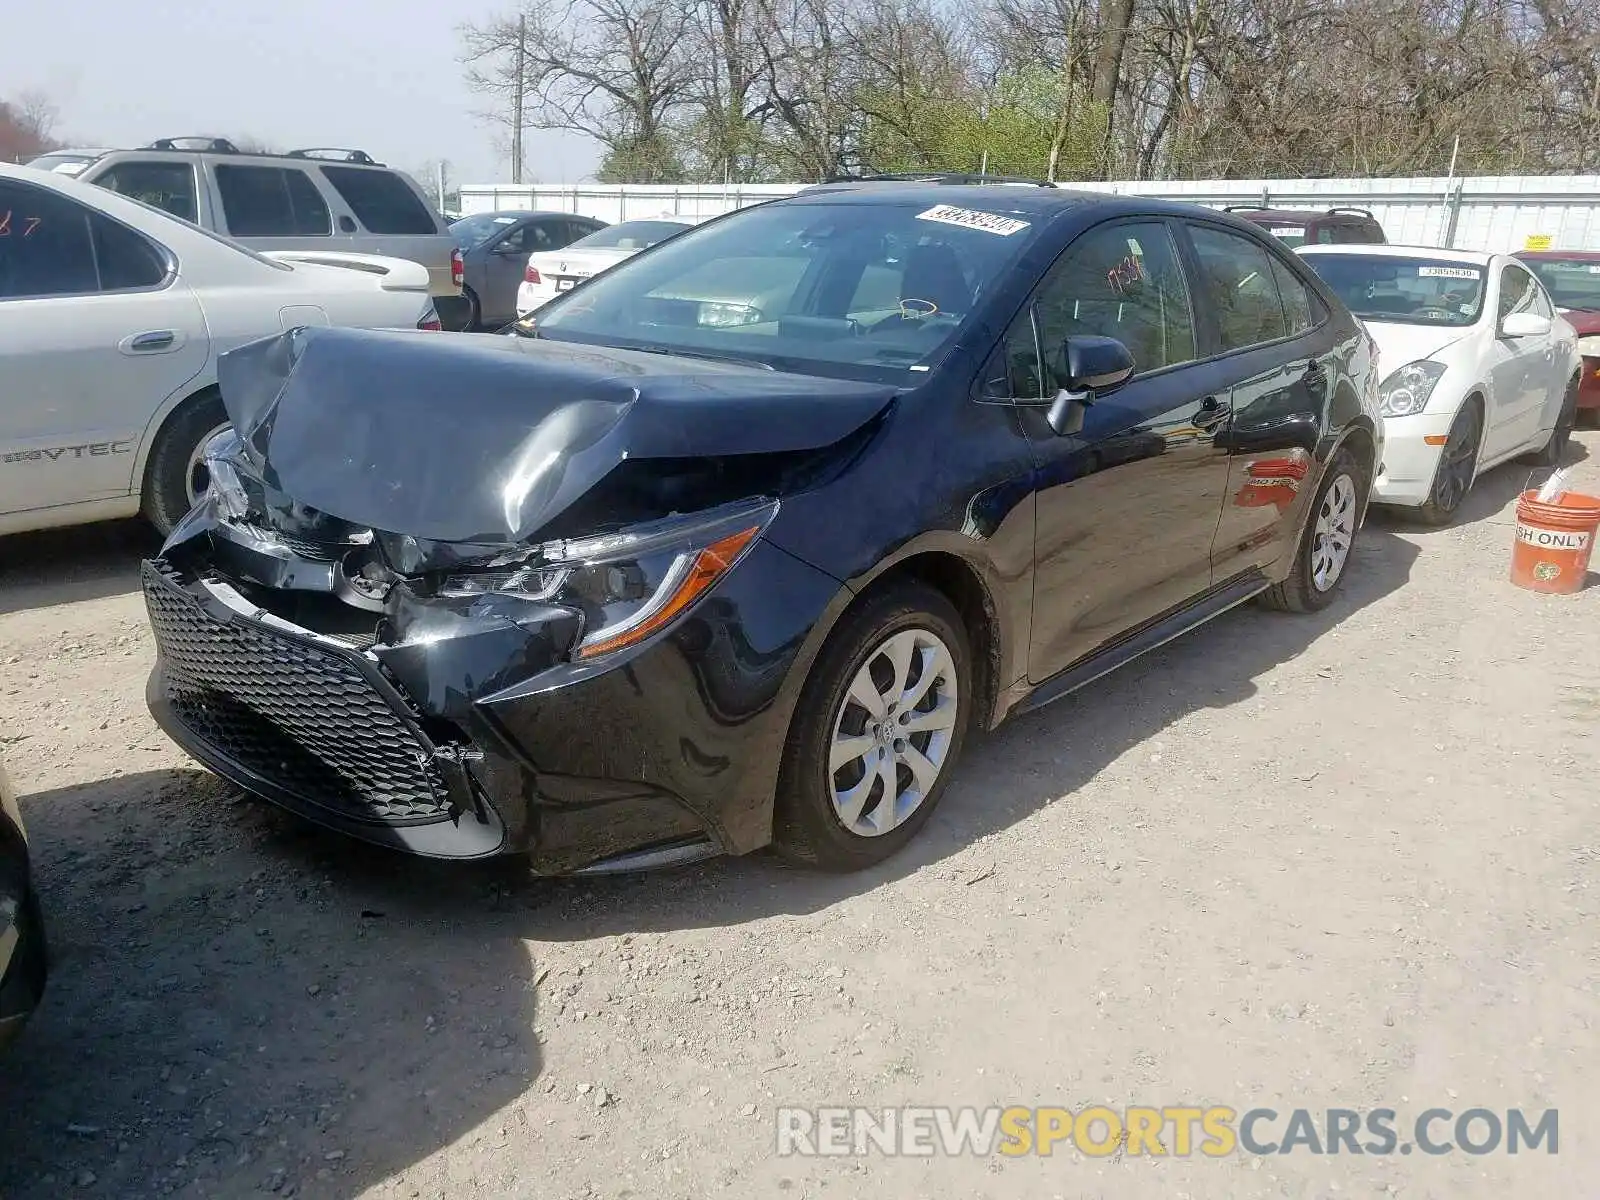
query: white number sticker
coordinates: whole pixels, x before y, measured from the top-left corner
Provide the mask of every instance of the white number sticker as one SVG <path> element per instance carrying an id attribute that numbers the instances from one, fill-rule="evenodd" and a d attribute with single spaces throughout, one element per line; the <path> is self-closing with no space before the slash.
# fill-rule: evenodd
<path id="1" fill-rule="evenodd" d="M 1272 235 L 1279 238 L 1302 237 L 1306 234 L 1304 227 L 1284 227 L 1272 227 L 1268 230 Z"/>
<path id="2" fill-rule="evenodd" d="M 1422 278 L 1442 278 L 1468 280 L 1477 280 L 1480 276 L 1479 272 L 1475 269 L 1424 265 L 1417 268 L 1417 275 Z"/>
<path id="3" fill-rule="evenodd" d="M 916 215 L 919 219 L 979 230 L 1003 236 L 1010 236 L 1029 227 L 1030 222 L 950 205 L 938 205 Z"/>

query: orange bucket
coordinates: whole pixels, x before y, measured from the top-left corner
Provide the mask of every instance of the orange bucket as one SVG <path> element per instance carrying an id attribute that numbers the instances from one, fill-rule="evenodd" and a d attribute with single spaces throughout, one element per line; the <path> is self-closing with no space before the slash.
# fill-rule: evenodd
<path id="1" fill-rule="evenodd" d="M 1597 530 L 1600 526 L 1600 498 L 1575 492 L 1566 492 L 1550 503 L 1540 502 L 1534 489 L 1523 492 L 1516 506 L 1516 530 L 1511 569 L 1511 581 L 1518 586 L 1541 593 L 1566 594 L 1577 592 L 1583 587 Z"/>

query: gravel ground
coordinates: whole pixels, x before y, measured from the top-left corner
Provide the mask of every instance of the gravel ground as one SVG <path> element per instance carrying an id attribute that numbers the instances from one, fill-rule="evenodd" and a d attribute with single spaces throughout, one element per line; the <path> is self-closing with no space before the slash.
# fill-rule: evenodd
<path id="1" fill-rule="evenodd" d="M 1375 516 L 1360 539 L 1346 597 L 1310 619 L 1242 609 L 1065 701 L 973 744 L 938 816 L 904 857 L 861 877 L 816 877 L 758 856 L 659 875 L 594 881 L 531 881 L 511 862 L 465 867 L 414 862 L 342 841 L 239 795 L 176 752 L 148 719 L 141 697 L 152 654 L 133 569 L 151 542 L 136 526 L 111 526 L 0 541 L 0 740 L 30 824 L 56 961 L 46 1004 L 0 1071 L 0 1196 L 607 1197 L 1092 1197 L 1575 1196 L 1593 1193 L 1600 1091 L 1594 902 L 1600 587 L 1574 597 L 1537 597 L 1507 583 L 1512 500 L 1527 470 L 1510 466 L 1483 480 L 1456 527 L 1429 532 Z M 1402 1126 L 1426 1107 L 1561 1108 L 1560 1155 L 1089 1157 L 800 1159 L 775 1156 L 775 1106 L 898 1103 L 1397 1108 Z M 1600 434 L 1580 434 L 1580 482 L 1600 491 Z"/>

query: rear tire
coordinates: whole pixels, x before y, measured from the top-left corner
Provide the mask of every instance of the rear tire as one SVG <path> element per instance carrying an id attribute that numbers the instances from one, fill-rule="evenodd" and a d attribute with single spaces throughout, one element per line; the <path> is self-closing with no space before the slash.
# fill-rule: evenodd
<path id="1" fill-rule="evenodd" d="M 463 288 L 463 294 L 468 304 L 468 314 L 463 328 L 463 332 L 478 332 L 481 326 L 482 318 L 481 302 L 475 292 L 470 288 Z"/>
<path id="2" fill-rule="evenodd" d="M 944 791 L 962 749 L 975 699 L 967 633 L 958 612 L 943 594 L 923 584 L 905 580 L 872 594 L 843 618 L 819 656 L 801 692 L 781 766 L 774 819 L 774 849 L 791 861 L 830 871 L 857 871 L 881 863 L 903 848 L 929 819 Z"/>
<path id="3" fill-rule="evenodd" d="M 1566 389 L 1556 425 L 1545 445 L 1538 450 L 1522 457 L 1523 461 L 1535 466 L 1554 467 L 1559 466 L 1564 456 L 1572 431 L 1576 427 L 1577 415 L 1576 403 L 1580 379 L 1573 378 Z"/>
<path id="4" fill-rule="evenodd" d="M 1268 589 L 1263 595 L 1264 606 L 1281 611 L 1305 613 L 1323 610 L 1334 600 L 1346 577 L 1367 501 L 1370 472 L 1347 446 L 1339 449 L 1327 466 L 1318 491 L 1308 511 L 1292 570 L 1284 581 Z"/>
<path id="5" fill-rule="evenodd" d="M 164 538 L 189 511 L 204 488 L 203 467 L 198 464 L 198 455 L 205 442 L 228 425 L 228 418 L 219 396 L 212 391 L 188 400 L 170 417 L 159 433 L 147 467 L 142 500 L 142 513 Z"/>

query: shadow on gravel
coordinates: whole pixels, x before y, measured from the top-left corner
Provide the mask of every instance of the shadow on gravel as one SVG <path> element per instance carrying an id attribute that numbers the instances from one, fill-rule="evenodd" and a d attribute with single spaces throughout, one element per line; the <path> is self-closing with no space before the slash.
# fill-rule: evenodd
<path id="1" fill-rule="evenodd" d="M 53 973 L 43 1005 L 0 1069 L 0 1194 L 11 1200 L 66 1196 L 354 1196 L 463 1137 L 528 1090 L 539 1069 L 532 976 L 522 917 L 502 903 L 515 862 L 466 867 L 411 860 L 336 838 L 260 804 L 244 801 L 224 782 L 193 769 L 136 774 L 23 798 L 51 940 Z M 519 1126 L 488 1143 L 537 1136 Z M 502 1120 L 522 1124 L 519 1109 Z"/>
<path id="2" fill-rule="evenodd" d="M 1008 722 L 991 734 L 971 740 L 937 814 L 905 851 L 876 869 L 851 876 L 831 876 L 789 867 L 766 854 L 742 860 L 721 860 L 669 874 L 527 882 L 519 902 L 532 909 L 524 926 L 524 936 L 554 941 L 645 931 L 730 925 L 777 914 L 807 914 L 935 864 L 1086 785 L 1108 764 L 1195 710 L 1230 707 L 1256 695 L 1256 678 L 1298 655 L 1350 615 L 1404 586 L 1420 550 L 1371 520 L 1358 539 L 1342 596 L 1324 612 L 1298 616 L 1243 606 L 1040 711 Z"/>
<path id="3" fill-rule="evenodd" d="M 0 616 L 43 606 L 97 599 L 134 591 L 138 586 L 138 566 L 141 558 L 159 551 L 160 539 L 153 529 L 142 521 L 123 521 L 0 537 Z"/>

